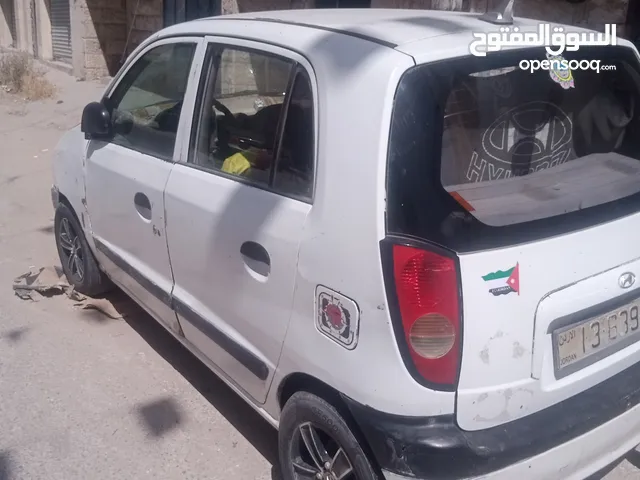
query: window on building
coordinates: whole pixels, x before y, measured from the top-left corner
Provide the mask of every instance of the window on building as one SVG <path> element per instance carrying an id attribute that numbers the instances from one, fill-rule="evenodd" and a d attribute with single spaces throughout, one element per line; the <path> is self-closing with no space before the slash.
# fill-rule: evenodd
<path id="1" fill-rule="evenodd" d="M 131 67 L 117 87 L 107 103 L 111 113 L 114 134 L 113 143 L 153 156 L 166 160 L 172 159 L 182 105 L 187 86 L 190 68 L 195 50 L 195 43 L 173 43 L 159 46 L 147 52 Z"/>

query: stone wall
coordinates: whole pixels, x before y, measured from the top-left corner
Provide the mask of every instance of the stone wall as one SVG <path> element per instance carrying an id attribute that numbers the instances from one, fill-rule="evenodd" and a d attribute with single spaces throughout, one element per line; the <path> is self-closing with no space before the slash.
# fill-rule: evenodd
<path id="1" fill-rule="evenodd" d="M 117 71 L 120 64 L 127 35 L 127 28 L 126 5 L 125 0 L 75 0 L 72 7 L 72 42 L 74 74 L 80 78 L 94 79 L 103 77 Z"/>
<path id="2" fill-rule="evenodd" d="M 130 52 L 151 34 L 162 28 L 162 0 L 73 0 L 72 13 L 72 41 L 74 74 L 80 78 L 95 79 L 115 74 Z"/>
<path id="3" fill-rule="evenodd" d="M 127 47 L 127 54 L 131 53 L 135 48 L 153 33 L 163 28 L 163 0 L 127 0 L 127 12 L 128 26 L 131 30 L 129 41 Z"/>

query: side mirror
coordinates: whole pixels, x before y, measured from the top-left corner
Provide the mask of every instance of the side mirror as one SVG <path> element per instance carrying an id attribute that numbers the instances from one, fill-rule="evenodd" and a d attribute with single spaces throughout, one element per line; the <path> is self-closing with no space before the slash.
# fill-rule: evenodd
<path id="1" fill-rule="evenodd" d="M 110 114 L 104 104 L 99 102 L 92 102 L 85 107 L 83 111 L 81 125 L 81 130 L 87 139 L 94 138 L 104 138 L 109 136 L 111 132 Z"/>

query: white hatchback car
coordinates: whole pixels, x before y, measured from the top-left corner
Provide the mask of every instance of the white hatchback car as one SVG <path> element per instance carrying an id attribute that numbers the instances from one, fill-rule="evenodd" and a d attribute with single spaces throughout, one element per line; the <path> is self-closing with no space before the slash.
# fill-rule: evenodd
<path id="1" fill-rule="evenodd" d="M 627 41 L 565 52 L 566 60 L 603 60 L 609 70 L 522 70 L 520 60 L 546 59 L 545 47 L 509 48 L 482 57 L 469 55 L 473 33 L 499 31 L 497 26 L 472 14 L 374 9 L 289 11 L 235 15 L 180 24 L 156 33 L 134 52 L 98 102 L 86 106 L 81 125 L 64 136 L 54 158 L 55 236 L 65 273 L 80 292 L 96 296 L 115 282 L 279 430 L 280 461 L 284 479 L 581 479 L 610 464 L 640 443 L 640 281 L 640 242 L 633 232 L 640 232 L 640 65 L 637 50 Z M 520 32 L 537 32 L 538 22 L 516 19 Z"/>

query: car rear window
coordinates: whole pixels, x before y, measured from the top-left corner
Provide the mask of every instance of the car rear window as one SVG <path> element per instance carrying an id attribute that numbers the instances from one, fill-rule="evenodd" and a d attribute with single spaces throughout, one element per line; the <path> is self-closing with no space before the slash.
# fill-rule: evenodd
<path id="1" fill-rule="evenodd" d="M 625 47 L 592 47 L 564 53 L 567 60 L 600 60 L 600 71 L 573 69 L 571 81 L 562 83 L 548 70 L 523 70 L 519 65 L 522 59 L 545 60 L 544 49 L 490 54 L 486 57 L 468 57 L 417 66 L 405 73 L 399 85 L 394 103 L 389 149 L 388 188 L 388 228 L 391 232 L 423 237 L 458 250 L 465 250 L 504 245 L 568 231 L 635 212 L 640 204 L 640 75 L 635 51 Z"/>

